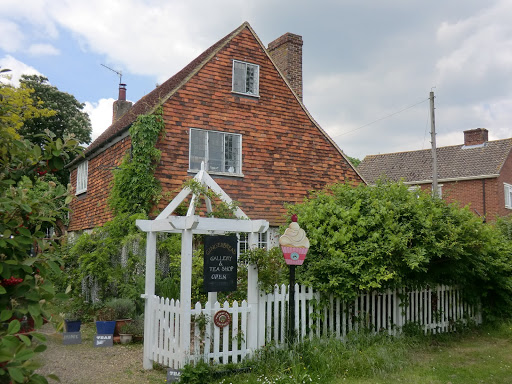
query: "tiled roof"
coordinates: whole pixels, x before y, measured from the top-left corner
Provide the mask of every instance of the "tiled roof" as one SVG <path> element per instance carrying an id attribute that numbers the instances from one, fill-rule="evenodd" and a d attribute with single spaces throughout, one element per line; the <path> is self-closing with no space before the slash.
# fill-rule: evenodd
<path id="1" fill-rule="evenodd" d="M 244 28 L 250 25 L 246 22 L 235 30 L 227 35 L 202 53 L 180 71 L 135 103 L 128 112 L 110 126 L 95 140 L 88 146 L 84 152 L 85 157 L 89 156 L 99 149 L 106 143 L 127 130 L 139 115 L 150 113 L 178 89 L 195 73 L 223 46 L 228 42 Z M 80 156 L 70 163 L 68 167 L 73 165 L 84 158 Z"/>
<path id="2" fill-rule="evenodd" d="M 462 145 L 442 147 L 437 149 L 438 174 L 439 180 L 447 179 L 472 178 L 480 176 L 487 176 L 499 174 L 504 163 L 512 148 L 512 138 L 500 140 L 489 141 L 482 145 L 466 147 Z M 383 177 L 392 181 L 417 182 L 432 180 L 432 150 L 423 150 L 366 156 L 357 169 L 364 178 L 368 184 L 374 184 L 379 178 Z"/>

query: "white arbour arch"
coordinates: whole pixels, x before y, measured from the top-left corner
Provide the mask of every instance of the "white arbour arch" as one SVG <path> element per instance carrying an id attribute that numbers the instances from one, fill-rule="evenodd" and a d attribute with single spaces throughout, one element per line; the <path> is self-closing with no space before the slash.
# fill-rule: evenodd
<path id="1" fill-rule="evenodd" d="M 257 248 L 258 234 L 268 231 L 269 223 L 265 220 L 250 220 L 246 214 L 238 207 L 234 212 L 236 219 L 223 219 L 204 217 L 195 214 L 196 204 L 201 197 L 195 194 L 192 195 L 186 216 L 172 216 L 173 212 L 193 191 L 186 186 L 154 220 L 137 220 L 136 224 L 138 228 L 147 233 L 146 258 L 145 292 L 142 296 L 145 300 L 144 343 L 144 359 L 143 364 L 145 369 L 152 369 L 151 350 L 151 324 L 153 324 L 149 298 L 155 295 L 155 273 L 157 232 L 181 233 L 181 276 L 180 299 L 180 340 L 182 360 L 185 362 L 190 352 L 190 329 L 192 302 L 191 304 L 192 244 L 193 234 L 203 234 L 248 233 L 249 248 Z M 255 266 L 249 266 L 248 281 L 247 303 L 252 309 L 249 314 L 251 324 L 257 324 L 258 320 L 257 310 L 258 306 L 258 273 Z M 232 200 L 204 169 L 204 164 L 194 179 L 217 194 L 223 202 L 230 204 Z M 257 332 L 250 332 L 247 336 L 247 346 L 254 350 L 258 347 L 258 337 Z M 207 196 L 203 196 L 208 213 L 212 213 L 212 204 Z M 208 299 L 211 303 L 217 300 L 217 293 L 210 293 Z"/>

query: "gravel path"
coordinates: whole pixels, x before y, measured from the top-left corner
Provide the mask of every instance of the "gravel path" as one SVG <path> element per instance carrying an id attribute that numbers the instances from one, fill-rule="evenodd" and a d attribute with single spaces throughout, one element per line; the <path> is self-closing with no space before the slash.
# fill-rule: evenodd
<path id="1" fill-rule="evenodd" d="M 142 343 L 122 345 L 116 344 L 112 347 L 105 347 L 97 348 L 93 347 L 93 336 L 95 332 L 93 324 L 82 325 L 82 344 L 76 345 L 62 345 L 62 334 L 56 333 L 51 325 L 46 324 L 41 331 L 47 336 L 47 349 L 38 360 L 45 365 L 36 372 L 44 375 L 53 374 L 57 375 L 63 384 L 82 384 L 103 383 L 112 384 L 131 383 L 135 384 L 148 383 L 166 383 L 166 370 L 156 369 L 147 371 L 142 368 Z"/>

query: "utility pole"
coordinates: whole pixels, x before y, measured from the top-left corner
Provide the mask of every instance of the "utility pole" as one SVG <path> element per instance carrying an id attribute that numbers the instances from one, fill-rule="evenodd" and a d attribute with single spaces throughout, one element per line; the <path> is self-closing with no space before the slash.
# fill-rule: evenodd
<path id="1" fill-rule="evenodd" d="M 431 125 L 431 133 L 432 155 L 432 197 L 438 197 L 438 177 L 437 162 L 436 139 L 435 127 L 434 98 L 434 93 L 432 90 L 430 93 L 430 103 Z"/>

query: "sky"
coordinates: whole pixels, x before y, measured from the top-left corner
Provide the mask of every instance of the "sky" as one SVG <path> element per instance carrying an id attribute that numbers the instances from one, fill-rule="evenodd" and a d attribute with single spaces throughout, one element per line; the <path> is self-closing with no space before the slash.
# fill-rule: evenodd
<path id="1" fill-rule="evenodd" d="M 118 94 L 119 75 L 103 66 L 122 72 L 122 81 L 127 84 L 127 99 L 134 102 L 176 73 L 207 48 L 248 20 L 265 46 L 288 31 L 303 37 L 303 99 L 305 105 L 315 119 L 347 155 L 361 159 L 368 155 L 430 148 L 430 117 L 429 92 L 434 91 L 436 139 L 438 146 L 463 144 L 463 130 L 478 128 L 488 128 L 490 140 L 512 138 L 512 1 L 508 0 L 388 0 L 384 1 L 356 0 L 245 0 L 180 0 L 0 0 L 0 68 L 10 68 L 14 84 L 22 73 L 43 75 L 60 90 L 74 95 L 85 107 L 91 118 L 94 139 L 108 127 L 112 118 L 112 104 Z"/>

